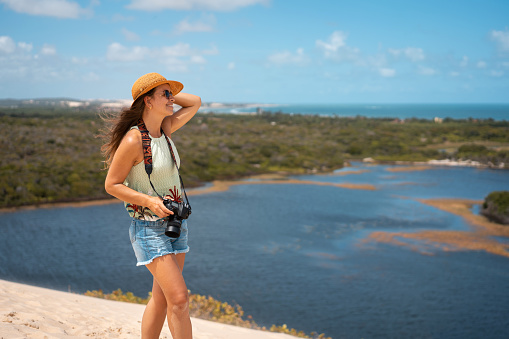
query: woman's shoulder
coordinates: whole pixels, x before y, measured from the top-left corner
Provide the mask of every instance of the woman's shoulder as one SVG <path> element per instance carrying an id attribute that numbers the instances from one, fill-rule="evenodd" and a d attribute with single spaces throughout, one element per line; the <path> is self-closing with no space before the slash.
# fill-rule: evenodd
<path id="1" fill-rule="evenodd" d="M 126 146 L 141 146 L 142 142 L 141 133 L 137 127 L 138 126 L 133 126 L 125 135 L 123 139 L 122 138 L 122 143 L 126 144 Z"/>

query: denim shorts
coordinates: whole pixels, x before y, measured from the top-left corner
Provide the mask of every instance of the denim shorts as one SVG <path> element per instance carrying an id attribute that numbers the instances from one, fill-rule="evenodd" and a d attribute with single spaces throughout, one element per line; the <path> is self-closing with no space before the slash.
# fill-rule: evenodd
<path id="1" fill-rule="evenodd" d="M 163 219 L 154 221 L 147 221 L 133 218 L 129 230 L 130 239 L 137 259 L 137 266 L 146 265 L 152 262 L 155 258 L 169 254 L 175 254 L 186 253 L 189 251 L 188 240 L 188 229 L 186 220 L 182 221 L 180 238 L 171 238 L 165 235 L 165 223 Z"/>

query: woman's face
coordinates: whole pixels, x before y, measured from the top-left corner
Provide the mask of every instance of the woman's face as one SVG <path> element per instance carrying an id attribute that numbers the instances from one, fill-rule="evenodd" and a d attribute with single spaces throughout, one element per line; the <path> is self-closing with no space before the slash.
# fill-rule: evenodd
<path id="1" fill-rule="evenodd" d="M 166 115 L 170 115 L 173 114 L 173 104 L 175 100 L 171 91 L 171 87 L 167 84 L 164 84 L 157 87 L 148 104 L 149 108 L 152 106 L 152 111 L 160 112 Z"/>

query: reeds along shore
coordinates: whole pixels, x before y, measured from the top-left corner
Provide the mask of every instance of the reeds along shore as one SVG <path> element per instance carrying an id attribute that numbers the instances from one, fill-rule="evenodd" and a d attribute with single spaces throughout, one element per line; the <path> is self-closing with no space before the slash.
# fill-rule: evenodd
<path id="1" fill-rule="evenodd" d="M 477 205 L 482 204 L 482 201 L 463 199 L 418 199 L 419 202 L 429 205 L 464 218 L 471 228 L 463 231 L 441 230 L 426 230 L 415 232 L 390 232 L 382 231 L 372 232 L 367 238 L 363 240 L 364 244 L 372 242 L 388 243 L 394 245 L 406 247 L 425 255 L 432 255 L 438 251 L 483 251 L 500 256 L 509 257 L 509 242 L 506 241 L 509 237 L 509 227 L 491 222 L 486 217 L 474 214 L 471 209 L 473 205 Z"/>

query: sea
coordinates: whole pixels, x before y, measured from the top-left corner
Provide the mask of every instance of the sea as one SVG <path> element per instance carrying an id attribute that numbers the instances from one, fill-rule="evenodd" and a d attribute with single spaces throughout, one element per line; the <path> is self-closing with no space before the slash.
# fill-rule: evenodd
<path id="1" fill-rule="evenodd" d="M 422 203 L 419 199 L 453 198 L 482 200 L 492 191 L 509 190 L 509 171 L 461 167 L 433 167 L 427 170 L 394 172 L 395 165 L 376 165 L 358 162 L 331 174 L 294 176 L 307 184 L 286 184 L 254 183 L 235 185 L 226 191 L 190 196 L 193 212 L 189 220 L 190 251 L 186 257 L 184 276 L 191 293 L 207 295 L 232 304 L 237 304 L 261 326 L 283 325 L 310 333 L 314 331 L 335 338 L 506 338 L 509 330 L 509 257 L 480 250 L 453 250 L 418 242 L 406 246 L 369 241 L 372 232 L 416 232 L 424 230 L 447 231 L 472 231 L 472 226 L 461 217 Z M 46 208 L 1 213 L 0 279 L 79 293 L 99 289 L 110 292 L 119 288 L 145 298 L 152 286 L 151 276 L 145 267 L 137 267 L 128 234 L 129 218 L 121 203 L 94 206 Z M 374 190 L 351 189 L 325 184 L 373 184 Z M 496 238 L 503 244 L 509 243 L 508 238 Z M 478 213 L 480 208 L 476 204 L 471 211 Z"/>
<path id="2" fill-rule="evenodd" d="M 480 119 L 509 120 L 509 104 L 299 104 L 258 104 L 240 105 L 233 104 L 225 106 L 213 107 L 207 106 L 199 110 L 205 113 L 210 112 L 240 114 L 256 113 L 261 111 L 266 112 L 325 116 L 352 117 L 361 116 L 373 118 L 386 118 L 405 119 L 414 118 L 431 120 L 435 118 L 470 119 Z"/>

